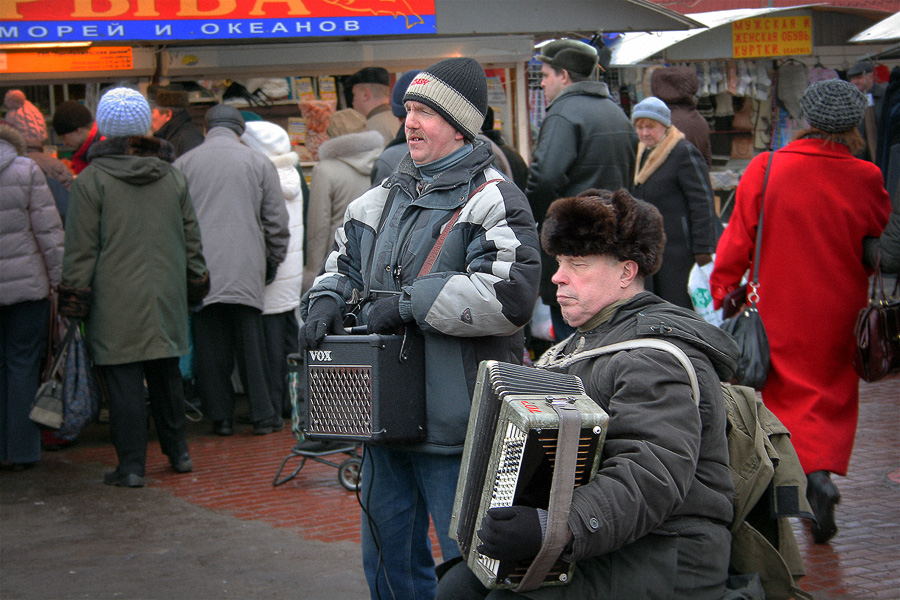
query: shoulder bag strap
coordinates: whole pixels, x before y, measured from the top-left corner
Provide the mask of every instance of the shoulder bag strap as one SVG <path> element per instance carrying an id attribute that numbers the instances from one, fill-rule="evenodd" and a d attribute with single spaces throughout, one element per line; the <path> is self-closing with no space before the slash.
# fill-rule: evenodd
<path id="1" fill-rule="evenodd" d="M 425 261 L 417 276 L 420 277 L 429 273 L 434 265 L 447 236 L 459 217 L 462 209 L 468 201 L 488 185 L 495 182 L 504 181 L 500 178 L 485 181 L 470 194 L 465 202 L 457 208 L 446 225 L 443 229 L 439 237 Z"/>
<path id="2" fill-rule="evenodd" d="M 749 286 L 749 292 L 747 296 L 748 303 L 753 307 L 757 304 L 759 297 L 758 293 L 759 285 L 758 276 L 763 226 L 763 222 L 765 195 L 773 158 L 775 152 L 773 149 L 770 153 L 765 172 L 761 195 L 760 208 L 757 230 L 754 254 L 753 272 Z"/>

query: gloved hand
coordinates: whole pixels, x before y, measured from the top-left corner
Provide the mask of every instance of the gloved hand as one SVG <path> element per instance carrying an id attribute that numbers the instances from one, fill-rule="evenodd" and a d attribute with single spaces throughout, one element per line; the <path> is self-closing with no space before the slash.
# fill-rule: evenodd
<path id="1" fill-rule="evenodd" d="M 400 295 L 393 295 L 376 300 L 371 307 L 368 317 L 367 329 L 369 333 L 379 333 L 384 334 L 393 333 L 396 329 L 404 324 L 404 320 L 401 315 L 399 307 Z"/>
<path id="2" fill-rule="evenodd" d="M 343 334 L 343 317 L 337 300 L 330 296 L 324 295 L 315 299 L 309 307 L 308 314 L 303 326 L 300 331 L 299 340 L 303 350 L 318 348 L 327 334 Z"/>
<path id="3" fill-rule="evenodd" d="M 489 557 L 503 561 L 517 561 L 534 558 L 540 550 L 542 544 L 546 519 L 546 511 L 524 506 L 490 508 L 486 514 L 477 533 L 483 543 L 476 548 L 479 552 Z M 543 526 L 538 511 L 544 512 Z"/>

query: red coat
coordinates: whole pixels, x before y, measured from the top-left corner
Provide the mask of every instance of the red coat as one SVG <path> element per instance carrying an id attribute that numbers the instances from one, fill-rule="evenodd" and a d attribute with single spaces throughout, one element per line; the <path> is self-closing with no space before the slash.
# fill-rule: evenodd
<path id="1" fill-rule="evenodd" d="M 822 469 L 842 475 L 847 471 L 858 418 L 859 379 L 852 367 L 855 343 L 854 327 L 858 311 L 866 305 L 869 271 L 863 267 L 863 237 L 879 235 L 886 224 L 891 207 L 880 170 L 874 164 L 854 158 L 846 146 L 817 139 L 802 139 L 791 143 L 774 155 L 766 193 L 763 238 L 761 244 L 758 308 L 770 340 L 771 368 L 763 393 L 764 402 L 788 428 L 806 474 Z M 735 288 L 752 263 L 764 174 L 769 154 L 765 152 L 751 161 L 737 188 L 735 210 L 719 242 L 710 284 L 716 307 L 727 292 Z"/>

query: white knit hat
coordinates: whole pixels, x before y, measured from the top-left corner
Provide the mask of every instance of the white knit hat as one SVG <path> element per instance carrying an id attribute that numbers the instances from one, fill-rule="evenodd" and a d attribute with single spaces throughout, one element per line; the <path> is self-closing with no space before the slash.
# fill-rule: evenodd
<path id="1" fill-rule="evenodd" d="M 128 88 L 121 87 L 109 90 L 102 97 L 97 107 L 96 120 L 99 132 L 106 137 L 143 136 L 147 134 L 151 127 L 151 111 L 145 98 L 138 92 Z"/>
<path id="2" fill-rule="evenodd" d="M 245 130 L 241 137 L 241 141 L 246 145 L 268 156 L 280 156 L 291 152 L 291 146 L 288 133 L 280 125 L 265 121 L 250 121 L 245 123 Z"/>

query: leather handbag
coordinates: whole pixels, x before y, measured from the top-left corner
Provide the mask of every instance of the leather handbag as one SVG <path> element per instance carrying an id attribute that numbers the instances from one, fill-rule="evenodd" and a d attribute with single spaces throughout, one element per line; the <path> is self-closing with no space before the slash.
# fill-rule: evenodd
<path id="1" fill-rule="evenodd" d="M 58 345 L 51 368 L 44 378 L 45 380 L 38 389 L 29 414 L 29 418 L 36 423 L 52 429 L 58 429 L 62 426 L 64 418 L 63 385 L 61 374 L 61 369 L 66 357 L 69 344 L 74 335 L 74 328 L 70 326 L 62 342 Z"/>
<path id="2" fill-rule="evenodd" d="M 759 263 L 762 237 L 765 194 L 774 152 L 769 155 L 762 188 L 759 217 L 757 227 L 753 268 L 750 282 L 747 284 L 746 305 L 732 317 L 726 318 L 720 327 L 731 334 L 740 349 L 740 355 L 732 382 L 759 390 L 765 385 L 770 365 L 770 350 L 766 332 L 757 308 L 759 297 Z"/>
<path id="3" fill-rule="evenodd" d="M 891 298 L 886 296 L 880 266 L 881 251 L 879 247 L 876 257 L 875 272 L 873 277 L 868 305 L 860 311 L 855 328 L 856 344 L 853 366 L 858 375 L 865 381 L 873 382 L 900 375 L 900 296 L 900 277 L 897 281 Z"/>

